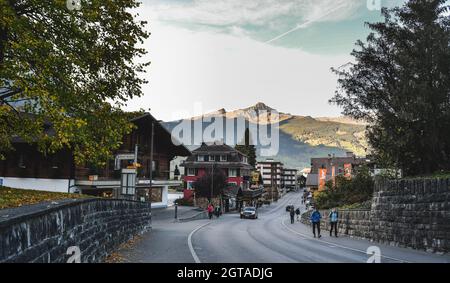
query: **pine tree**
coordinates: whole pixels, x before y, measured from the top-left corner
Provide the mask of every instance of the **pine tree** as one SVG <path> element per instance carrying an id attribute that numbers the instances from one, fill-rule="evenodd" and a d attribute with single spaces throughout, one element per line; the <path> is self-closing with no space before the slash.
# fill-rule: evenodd
<path id="1" fill-rule="evenodd" d="M 450 170 L 450 20 L 448 16 L 449 6 L 444 0 L 410 0 L 401 7 L 390 9 L 383 9 L 384 22 L 367 24 L 373 32 L 367 37 L 367 42 L 357 41 L 357 49 L 352 52 L 356 63 L 348 65 L 341 69 L 333 69 L 339 76 L 339 87 L 331 102 L 343 107 L 343 114 L 369 122 L 367 137 L 375 155 L 384 165 L 401 168 L 406 175 L 413 175 L 431 173 L 441 170 Z"/>
<path id="2" fill-rule="evenodd" d="M 247 155 L 249 164 L 254 167 L 256 166 L 256 149 L 255 145 L 252 144 L 251 139 L 250 132 L 248 128 L 246 128 L 245 135 L 244 139 L 245 139 L 243 144 L 235 146 L 235 149 L 241 152 L 246 155 Z"/>

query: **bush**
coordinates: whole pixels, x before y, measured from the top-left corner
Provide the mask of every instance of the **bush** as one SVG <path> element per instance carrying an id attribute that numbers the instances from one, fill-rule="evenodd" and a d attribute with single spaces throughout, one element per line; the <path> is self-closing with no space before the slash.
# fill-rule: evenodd
<path id="1" fill-rule="evenodd" d="M 342 176 L 337 176 L 334 187 L 332 182 L 327 182 L 325 191 L 319 192 L 315 198 L 315 202 L 318 208 L 323 209 L 328 209 L 337 207 L 342 208 L 360 208 L 367 207 L 371 200 L 373 195 L 374 181 L 367 168 L 363 168 L 358 171 L 358 173 L 350 180 Z"/>

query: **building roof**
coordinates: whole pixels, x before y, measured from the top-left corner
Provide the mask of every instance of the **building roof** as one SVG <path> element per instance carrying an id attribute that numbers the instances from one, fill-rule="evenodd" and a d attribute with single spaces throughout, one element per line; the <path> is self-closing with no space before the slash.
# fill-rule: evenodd
<path id="1" fill-rule="evenodd" d="M 192 168 L 198 168 L 209 167 L 213 165 L 213 164 L 219 168 L 235 168 L 254 169 L 253 167 L 241 161 L 240 156 L 248 157 L 239 151 L 228 145 L 224 144 L 215 144 L 207 145 L 206 143 L 202 143 L 202 145 L 191 153 L 194 153 L 186 159 L 187 160 L 180 165 L 183 166 L 188 166 Z M 197 161 L 196 156 L 201 154 L 210 155 L 227 155 L 227 161 L 201 161 L 203 162 Z"/>
<path id="2" fill-rule="evenodd" d="M 318 169 L 323 168 L 327 169 L 327 174 L 330 173 L 331 175 L 331 170 L 332 166 L 343 167 L 345 163 L 346 164 L 359 165 L 367 163 L 367 162 L 366 158 L 361 158 L 353 156 L 350 156 L 346 157 L 329 157 L 315 158 L 311 158 L 311 173 L 315 173 L 314 174 L 318 173 Z"/>
<path id="3" fill-rule="evenodd" d="M 159 121 L 158 121 L 149 113 L 144 113 L 143 115 L 130 119 L 130 121 L 138 126 L 141 123 L 148 123 L 155 122 L 155 136 L 158 135 L 163 138 L 165 142 L 172 145 L 172 149 L 171 149 L 175 156 L 190 156 L 191 152 L 182 144 L 178 145 L 173 144 L 174 139 L 169 131 L 162 126 Z M 44 133 L 50 136 L 54 136 L 55 132 L 51 123 L 46 121 L 44 124 Z M 14 136 L 12 140 L 13 143 L 25 143 L 27 142 L 18 136 Z M 36 117 L 32 114 L 21 112 L 20 111 L 20 115 L 30 118 Z"/>
<path id="4" fill-rule="evenodd" d="M 218 144 L 214 143 L 209 145 L 205 143 L 201 143 L 203 144 L 198 148 L 191 152 L 194 153 L 201 153 L 214 154 L 227 153 L 236 152 L 244 156 L 246 156 L 246 155 L 232 147 L 226 144 Z"/>
<path id="5" fill-rule="evenodd" d="M 190 150 L 188 149 L 180 142 L 174 137 L 172 135 L 160 122 L 153 117 L 150 113 L 147 112 L 142 115 L 129 120 L 139 127 L 139 123 L 147 123 L 151 124 L 153 121 L 155 124 L 155 136 L 159 136 L 163 138 L 166 144 L 169 144 L 172 148 L 172 153 L 176 156 L 190 156 L 191 154 Z M 175 142 L 177 144 L 174 144 L 174 140 Z"/>

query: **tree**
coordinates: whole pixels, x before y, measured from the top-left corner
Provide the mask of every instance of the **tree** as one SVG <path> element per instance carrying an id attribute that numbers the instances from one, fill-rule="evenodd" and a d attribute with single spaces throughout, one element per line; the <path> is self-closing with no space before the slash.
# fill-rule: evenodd
<path id="1" fill-rule="evenodd" d="M 128 100 L 142 95 L 141 85 L 147 82 L 137 76 L 144 71 L 148 63 L 136 63 L 147 52 L 138 46 L 149 35 L 144 29 L 145 21 L 140 21 L 129 11 L 141 5 L 135 0 L 119 0 L 115 1 L 87 0 L 81 2 L 81 9 L 70 9 L 66 0 L 45 1 L 35 0 L 20 1 L 0 0 L 0 158 L 7 151 L 12 149 L 11 142 L 16 135 L 29 142 L 36 143 L 43 153 L 54 152 L 63 148 L 73 148 L 76 162 L 81 163 L 87 160 L 94 163 L 103 164 L 110 156 L 112 151 L 119 147 L 124 134 L 129 133 L 133 127 L 125 114 L 120 109 Z"/>
<path id="2" fill-rule="evenodd" d="M 235 146 L 235 149 L 246 155 L 247 155 L 249 164 L 254 167 L 256 166 L 256 149 L 255 145 L 252 144 L 251 139 L 249 128 L 246 128 L 245 133 L 243 144 L 239 144 Z"/>
<path id="3" fill-rule="evenodd" d="M 335 183 L 331 180 L 326 182 L 325 190 L 318 193 L 317 197 L 315 199 L 317 206 L 323 209 L 327 209 L 337 207 L 353 206 L 360 207 L 362 206 L 369 207 L 373 196 L 374 184 L 374 180 L 370 173 L 368 166 L 361 166 L 351 180 L 341 175 L 335 177 Z"/>
<path id="4" fill-rule="evenodd" d="M 351 53 L 357 62 L 333 71 L 339 75 L 337 92 L 330 102 L 343 107 L 343 114 L 369 122 L 367 137 L 374 154 L 381 163 L 388 166 L 401 168 L 406 175 L 415 175 L 450 169 L 450 105 L 450 18 L 444 14 L 450 10 L 449 5 L 443 0 L 410 0 L 401 7 L 390 9 L 383 9 L 384 22 L 367 24 L 373 32 L 367 37 L 367 42 L 358 41 L 356 44 L 358 48 Z"/>
<path id="5" fill-rule="evenodd" d="M 197 180 L 193 185 L 197 197 L 203 197 L 207 198 L 211 201 L 211 196 L 214 198 L 218 196 L 222 195 L 223 191 L 227 185 L 227 178 L 222 170 L 215 169 L 212 177 L 210 172 L 209 172 Z M 212 189 L 212 195 L 210 194 Z"/>

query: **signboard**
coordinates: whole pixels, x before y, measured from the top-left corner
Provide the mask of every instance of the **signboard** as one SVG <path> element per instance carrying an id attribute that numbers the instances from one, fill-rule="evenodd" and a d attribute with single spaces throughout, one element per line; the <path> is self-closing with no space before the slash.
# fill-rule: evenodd
<path id="1" fill-rule="evenodd" d="M 128 154 L 120 154 L 116 155 L 115 160 L 115 170 L 121 170 L 120 161 L 125 160 L 135 160 L 135 153 L 132 153 Z"/>
<path id="2" fill-rule="evenodd" d="M 325 188 L 326 179 L 327 169 L 319 169 L 319 176 L 318 174 L 319 180 L 319 190 L 323 190 L 324 186 Z"/>
<path id="3" fill-rule="evenodd" d="M 344 175 L 345 177 L 350 179 L 351 178 L 352 170 L 352 164 L 344 164 Z"/>
<path id="4" fill-rule="evenodd" d="M 254 184 L 258 184 L 259 183 L 259 179 L 260 175 L 259 172 L 252 172 L 252 177 L 251 175 L 252 179 L 252 183 Z"/>

